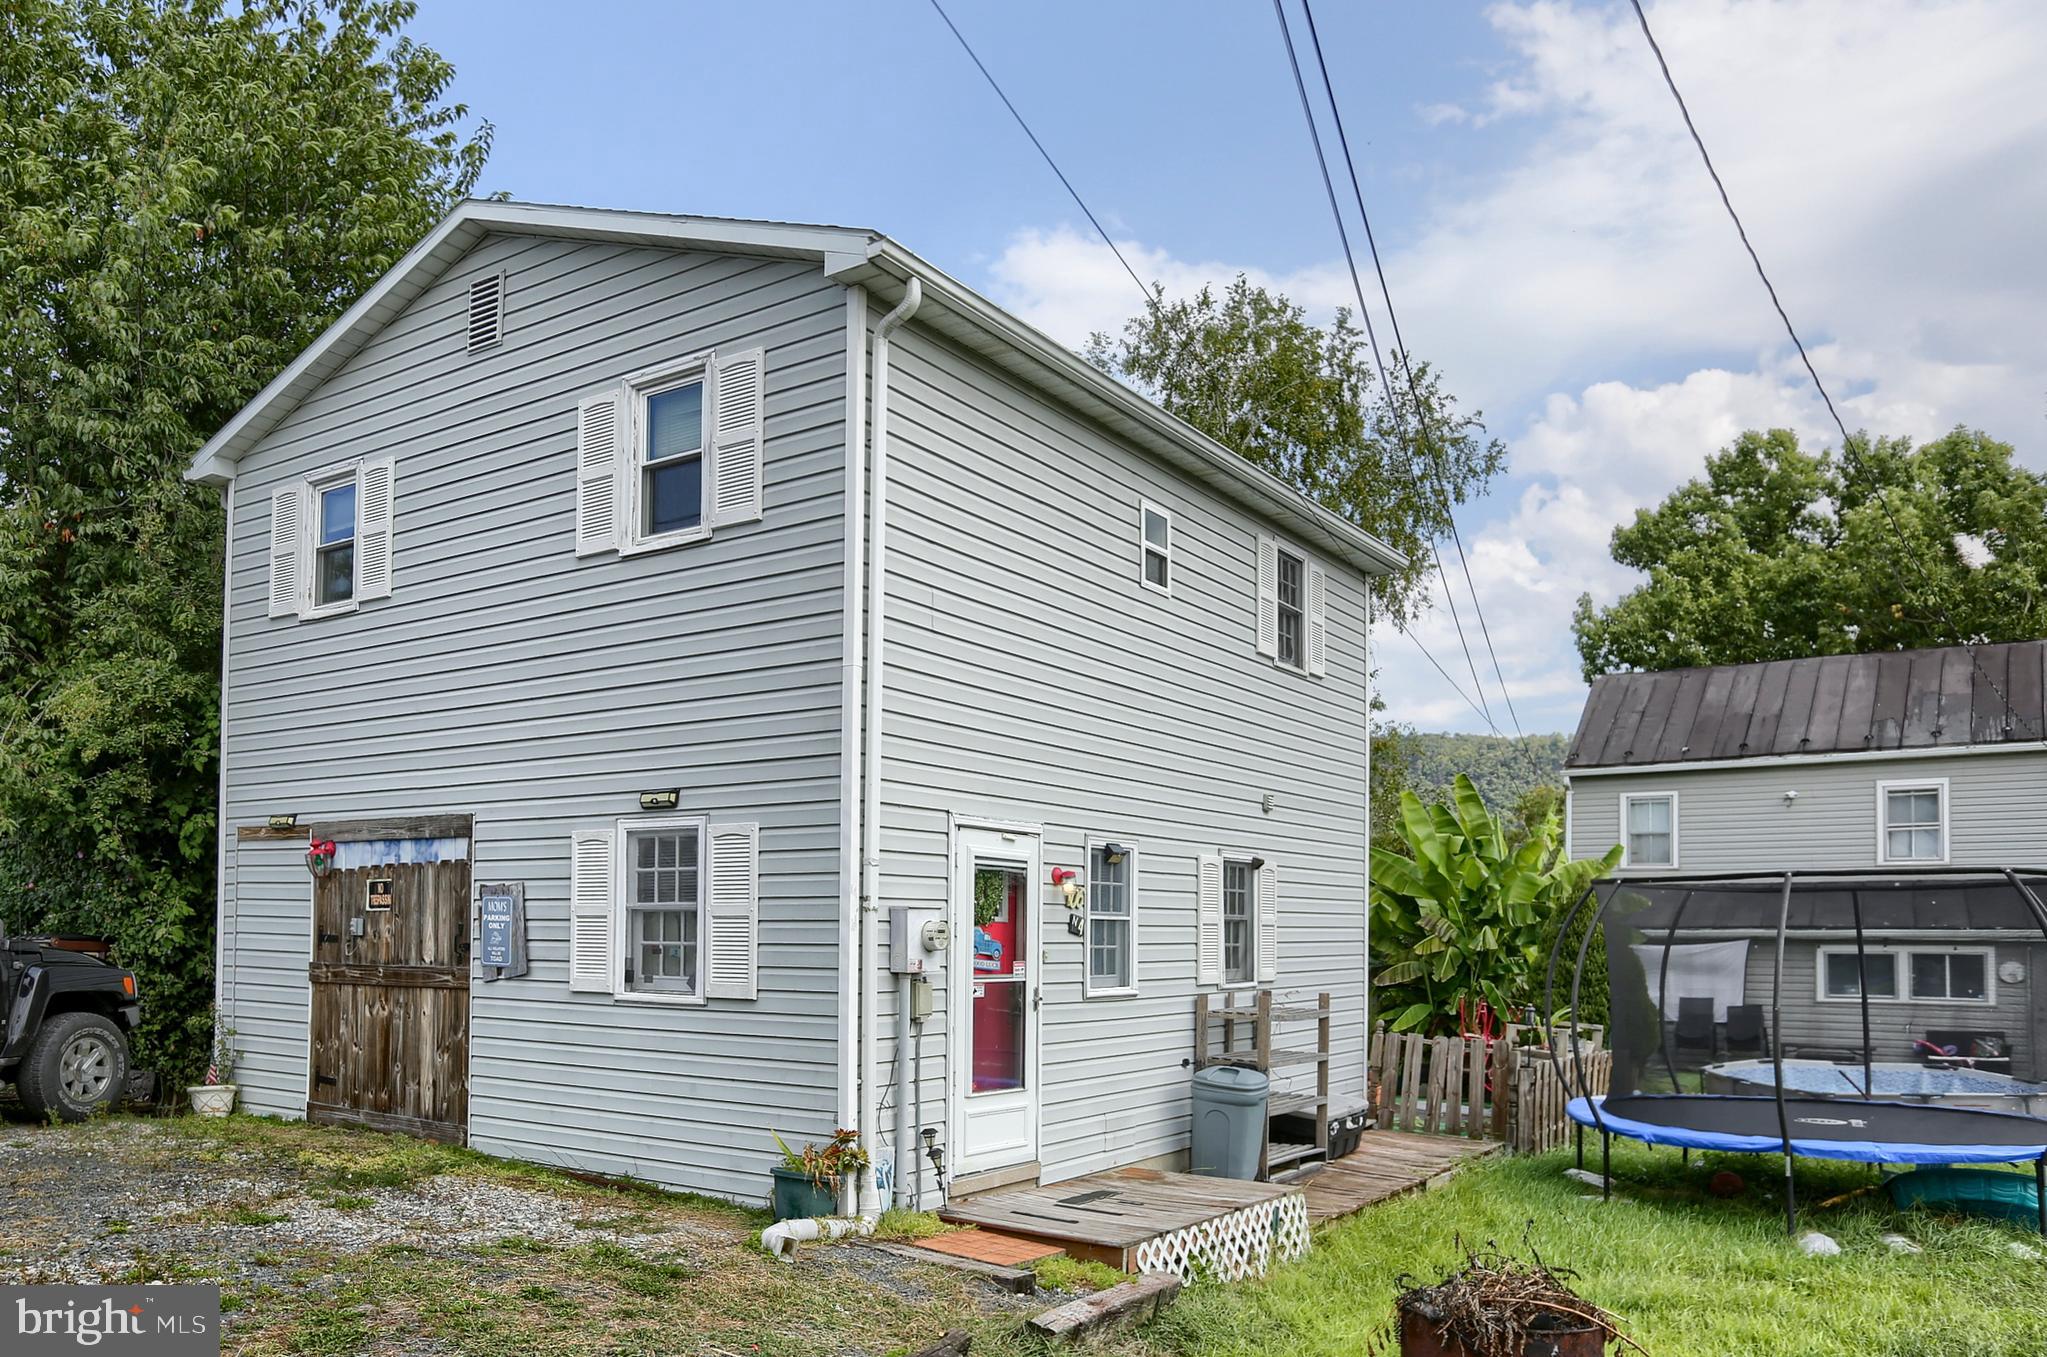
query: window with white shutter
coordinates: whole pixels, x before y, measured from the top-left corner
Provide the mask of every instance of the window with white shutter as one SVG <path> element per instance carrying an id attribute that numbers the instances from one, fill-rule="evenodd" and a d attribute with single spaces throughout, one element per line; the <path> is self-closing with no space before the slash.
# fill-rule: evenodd
<path id="1" fill-rule="evenodd" d="M 395 462 L 389 456 L 328 468 L 273 492 L 271 506 L 268 615 L 311 619 L 354 611 L 363 600 L 390 597 L 394 564 Z"/>
<path id="2" fill-rule="evenodd" d="M 1256 920 L 1257 944 L 1257 961 L 1256 976 L 1258 983 L 1268 985 L 1276 982 L 1278 974 L 1278 920 L 1279 914 L 1277 866 L 1270 861 L 1257 866 Z"/>
<path id="3" fill-rule="evenodd" d="M 1206 986 L 1222 984 L 1224 859 L 1219 855 L 1203 854 L 1197 860 L 1197 983 Z"/>
<path id="4" fill-rule="evenodd" d="M 304 485 L 296 483 L 278 488 L 272 495 L 268 611 L 269 616 L 297 616 L 304 608 L 304 572 L 301 560 L 304 548 L 305 507 L 308 491 Z"/>
<path id="5" fill-rule="evenodd" d="M 583 398 L 577 409 L 576 554 L 580 555 L 617 550 L 618 542 L 619 479 L 621 474 L 622 394 L 616 388 Z"/>
<path id="6" fill-rule="evenodd" d="M 390 457 L 365 460 L 357 469 L 357 502 L 358 524 L 356 538 L 354 595 L 358 600 L 387 597 L 392 593 L 392 547 L 395 500 L 395 465 Z"/>
<path id="7" fill-rule="evenodd" d="M 474 353 L 493 348 L 502 342 L 504 330 L 505 276 L 500 272 L 477 277 L 469 285 L 466 333 L 466 352 Z"/>
<path id="8" fill-rule="evenodd" d="M 1319 677 L 1327 673 L 1327 621 L 1328 581 L 1326 568 L 1292 546 L 1266 535 L 1257 537 L 1257 652 L 1280 667 Z"/>
<path id="9" fill-rule="evenodd" d="M 758 902 L 758 825 L 751 823 L 715 824 L 710 827 L 710 875 L 707 914 L 708 955 L 705 995 L 713 999 L 753 1000 L 757 998 Z"/>
<path id="10" fill-rule="evenodd" d="M 571 991 L 615 994 L 621 972 L 614 965 L 612 923 L 616 907 L 614 883 L 614 833 L 609 829 L 576 831 L 572 836 L 571 849 L 569 984 Z"/>

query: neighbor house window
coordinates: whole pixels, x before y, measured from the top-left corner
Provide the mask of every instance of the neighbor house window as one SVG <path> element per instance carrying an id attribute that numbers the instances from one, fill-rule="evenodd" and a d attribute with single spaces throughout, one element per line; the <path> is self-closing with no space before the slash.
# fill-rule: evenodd
<path id="1" fill-rule="evenodd" d="M 1908 954 L 1910 977 L 1910 997 L 1915 1000 L 1931 1000 L 1962 1003 L 1990 1003 L 1990 953 L 1980 951 L 1915 951 Z"/>
<path id="2" fill-rule="evenodd" d="M 1162 593 L 1170 592 L 1172 568 L 1172 521 L 1169 512 L 1147 503 L 1141 503 L 1140 519 L 1141 579 L 1144 586 Z"/>
<path id="3" fill-rule="evenodd" d="M 1277 555 L 1277 600 L 1276 604 L 1278 657 L 1280 663 L 1297 668 L 1305 668 L 1304 582 L 1305 568 L 1302 559 L 1281 549 Z"/>
<path id="4" fill-rule="evenodd" d="M 1898 997 L 1897 956 L 1889 951 L 1871 950 L 1859 957 L 1855 949 L 1821 949 L 1821 972 L 1824 998 L 1861 1000 L 1865 991 L 1872 1000 L 1892 1000 Z"/>
<path id="5" fill-rule="evenodd" d="M 315 487 L 317 536 L 314 546 L 314 605 L 320 607 L 349 603 L 355 596 L 355 551 L 357 535 L 357 481 L 352 470 L 347 480 L 334 484 Z"/>
<path id="6" fill-rule="evenodd" d="M 1890 946 L 1868 947 L 1858 959 L 1857 948 L 1844 945 L 1823 947 L 1819 951 L 1820 997 L 1827 1000 L 1860 1002 L 1865 996 L 1872 1002 L 1893 1003 L 1903 1001 L 1974 1004 L 1992 1003 L 1994 955 L 1990 948 L 1937 949 Z"/>
<path id="7" fill-rule="evenodd" d="M 1677 798 L 1675 794 L 1623 796 L 1622 811 L 1624 823 L 1624 865 L 1633 868 L 1674 868 L 1677 863 Z"/>
<path id="8" fill-rule="evenodd" d="M 700 989 L 702 884 L 702 827 L 696 822 L 658 822 L 624 829 L 624 946 L 627 990 L 696 996 Z"/>
<path id="9" fill-rule="evenodd" d="M 1884 863 L 1939 863 L 1947 860 L 1946 829 L 1946 781 L 1940 780 L 1916 784 L 1882 783 L 1878 785 L 1880 861 Z"/>
<path id="10" fill-rule="evenodd" d="M 637 403 L 635 504 L 632 525 L 635 545 L 664 543 L 701 534 L 704 530 L 705 384 L 701 368 L 682 376 L 656 380 L 633 388 Z"/>
<path id="11" fill-rule="evenodd" d="M 1255 919 L 1256 867 L 1251 860 L 1225 859 L 1223 866 L 1222 912 L 1222 980 L 1224 984 L 1249 984 L 1256 976 Z"/>
<path id="12" fill-rule="evenodd" d="M 1087 898 L 1087 958 L 1086 989 L 1089 994 L 1132 992 L 1135 988 L 1135 909 L 1136 849 L 1125 842 L 1111 841 L 1091 846 Z"/>

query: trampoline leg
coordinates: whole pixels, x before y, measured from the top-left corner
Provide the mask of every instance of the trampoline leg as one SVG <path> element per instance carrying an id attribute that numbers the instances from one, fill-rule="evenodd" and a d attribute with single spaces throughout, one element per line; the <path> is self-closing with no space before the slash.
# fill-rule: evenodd
<path id="1" fill-rule="evenodd" d="M 2043 1157 L 2035 1162 L 2036 1200 L 2039 1228 L 2042 1235 L 2047 1237 L 2047 1157 Z"/>
<path id="2" fill-rule="evenodd" d="M 1689 1162 L 1689 1146 L 1681 1147 L 1681 1163 L 1688 1168 Z"/>
<path id="3" fill-rule="evenodd" d="M 1610 1134 L 1602 1131 L 1602 1199 L 1610 1199 L 1611 1189 L 1610 1154 Z"/>
<path id="4" fill-rule="evenodd" d="M 1793 1156 L 1786 1154 L 1785 1159 L 1785 1183 L 1787 1222 L 1787 1235 L 1796 1236 L 1796 1214 L 1795 1185 L 1793 1165 Z"/>
<path id="5" fill-rule="evenodd" d="M 1581 1172 L 1584 1168 L 1584 1128 L 1582 1124 L 1575 1126 L 1576 1158 L 1576 1166 Z"/>

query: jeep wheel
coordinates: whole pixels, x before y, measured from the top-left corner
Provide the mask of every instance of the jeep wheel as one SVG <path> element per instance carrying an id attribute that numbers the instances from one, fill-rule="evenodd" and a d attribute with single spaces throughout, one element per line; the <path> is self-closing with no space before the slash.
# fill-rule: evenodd
<path id="1" fill-rule="evenodd" d="M 126 1039 L 113 1021 L 96 1013 L 63 1014 L 47 1021 L 34 1040 L 18 1072 L 17 1085 L 22 1100 L 33 1114 L 74 1123 L 119 1103 L 125 1091 L 129 1063 Z"/>

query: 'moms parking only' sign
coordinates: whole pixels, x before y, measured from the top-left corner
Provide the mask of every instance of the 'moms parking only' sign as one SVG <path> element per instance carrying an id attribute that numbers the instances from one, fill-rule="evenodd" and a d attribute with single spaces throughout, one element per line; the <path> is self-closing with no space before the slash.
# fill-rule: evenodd
<path id="1" fill-rule="evenodd" d="M 208 1284 L 164 1286 L 0 1286 L 0 1343 L 0 1352 L 10 1357 L 43 1357 L 90 1352 L 108 1357 L 220 1357 L 219 1286 Z"/>

